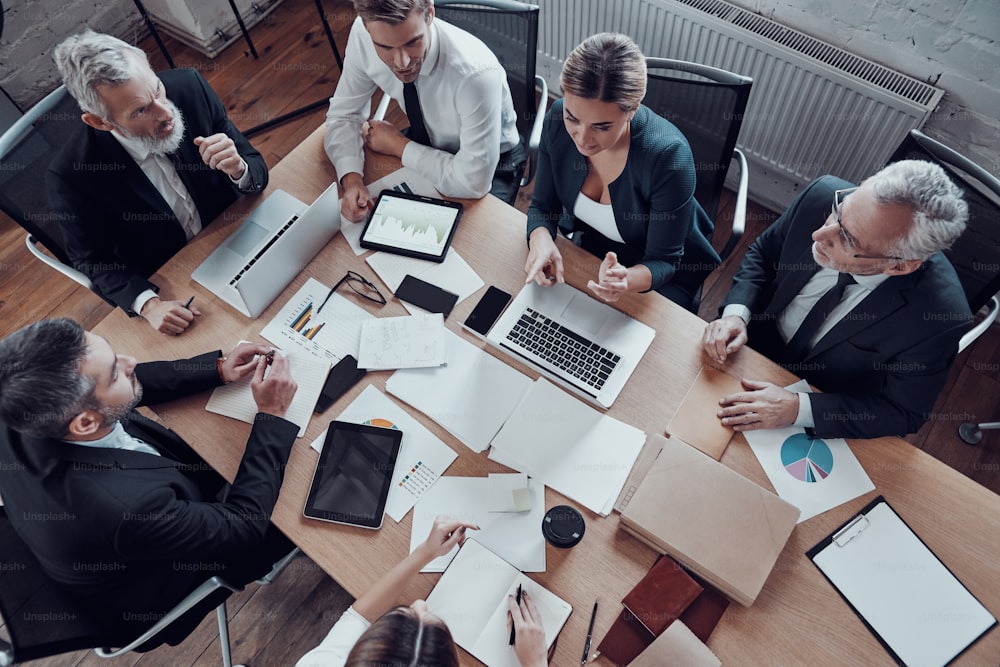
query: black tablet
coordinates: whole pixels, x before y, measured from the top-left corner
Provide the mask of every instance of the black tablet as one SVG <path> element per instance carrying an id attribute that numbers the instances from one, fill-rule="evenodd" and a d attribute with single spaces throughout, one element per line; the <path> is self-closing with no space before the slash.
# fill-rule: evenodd
<path id="1" fill-rule="evenodd" d="M 382 190 L 367 221 L 360 240 L 360 245 L 364 248 L 374 249 L 442 263 L 456 230 L 464 208 L 460 203 L 391 190 Z"/>
<path id="2" fill-rule="evenodd" d="M 328 428 L 325 443 L 317 464 L 304 511 L 306 517 L 372 529 L 380 528 L 401 442 L 402 430 L 336 421 L 332 421 Z"/>

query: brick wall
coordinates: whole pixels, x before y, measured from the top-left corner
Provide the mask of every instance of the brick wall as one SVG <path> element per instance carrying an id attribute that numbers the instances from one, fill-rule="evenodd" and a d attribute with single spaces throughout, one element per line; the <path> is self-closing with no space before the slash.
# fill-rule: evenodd
<path id="1" fill-rule="evenodd" d="M 51 57 L 54 47 L 67 37 L 81 31 L 88 26 L 96 31 L 115 35 L 131 43 L 135 43 L 146 34 L 146 30 L 132 0 L 24 0 L 4 3 L 4 21 L 3 34 L 0 38 L 0 85 L 22 109 L 29 108 L 39 99 L 58 86 L 61 81 Z"/>
<path id="2" fill-rule="evenodd" d="M 947 93 L 924 127 L 926 133 L 965 154 L 995 175 L 1000 176 L 1000 31 L 1000 3 L 996 0 L 729 0 L 735 4 L 855 53 L 946 89 Z"/>

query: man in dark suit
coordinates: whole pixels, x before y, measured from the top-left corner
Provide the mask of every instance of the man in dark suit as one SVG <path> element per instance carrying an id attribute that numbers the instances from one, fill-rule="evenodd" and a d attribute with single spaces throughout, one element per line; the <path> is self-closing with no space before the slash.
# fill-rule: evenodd
<path id="1" fill-rule="evenodd" d="M 770 383 L 744 379 L 744 392 L 722 398 L 719 418 L 737 431 L 798 425 L 812 429 L 816 436 L 863 438 L 911 433 L 927 420 L 957 351 L 957 344 L 972 318 L 956 272 L 942 253 L 964 230 L 968 210 L 959 190 L 936 164 L 910 160 L 891 164 L 856 187 L 836 177 L 824 176 L 810 184 L 783 215 L 750 246 L 725 300 L 721 317 L 707 326 L 703 338 L 704 352 L 720 365 L 746 343 L 815 385 L 822 393 L 793 393 Z"/>
<path id="2" fill-rule="evenodd" d="M 143 51 L 110 36 L 87 31 L 62 42 L 53 54 L 68 91 L 77 100 L 83 112 L 80 133 L 56 155 L 46 176 L 50 200 L 60 217 L 68 255 L 75 266 L 92 279 L 100 293 L 128 312 L 141 315 L 161 332 L 175 335 L 183 332 L 199 312 L 197 307 L 172 298 L 186 295 L 159 295 L 147 278 L 243 193 L 258 193 L 267 185 L 268 171 L 262 156 L 228 119 L 222 103 L 198 71 L 183 69 L 154 74 Z"/>
<path id="3" fill-rule="evenodd" d="M 53 580 L 102 613 L 103 621 L 124 636 L 136 636 L 202 582 L 217 574 L 241 586 L 267 573 L 273 564 L 294 547 L 269 521 L 282 482 L 284 468 L 298 428 L 283 418 L 297 388 L 284 357 L 277 355 L 268 367 L 266 346 L 242 342 L 228 357 L 215 352 L 180 361 L 137 364 L 135 358 L 115 353 L 104 339 L 85 331 L 71 319 L 37 321 L 0 341 L 0 489 L 11 524 Z M 138 404 L 167 401 L 236 380 L 249 378 L 258 410 L 235 481 L 220 501 L 224 482 L 180 437 L 132 409 Z"/>

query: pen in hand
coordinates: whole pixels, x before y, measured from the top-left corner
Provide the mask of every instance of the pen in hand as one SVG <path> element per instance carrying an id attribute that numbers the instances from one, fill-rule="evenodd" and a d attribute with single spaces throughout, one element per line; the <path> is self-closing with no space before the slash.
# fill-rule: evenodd
<path id="1" fill-rule="evenodd" d="M 190 307 L 196 295 L 192 295 L 187 301 L 184 305 L 185 310 L 186 309 L 190 309 Z"/>
<path id="2" fill-rule="evenodd" d="M 509 641 L 509 645 L 513 646 L 515 644 L 516 634 L 516 628 L 514 625 L 512 619 L 512 623 Z M 518 605 L 520 605 L 522 597 L 522 587 L 519 583 L 518 587 L 515 600 Z"/>
<path id="3" fill-rule="evenodd" d="M 588 662 L 594 627 L 598 605 L 598 600 L 595 600 L 590 620 L 584 649 L 581 661 L 581 666 Z"/>

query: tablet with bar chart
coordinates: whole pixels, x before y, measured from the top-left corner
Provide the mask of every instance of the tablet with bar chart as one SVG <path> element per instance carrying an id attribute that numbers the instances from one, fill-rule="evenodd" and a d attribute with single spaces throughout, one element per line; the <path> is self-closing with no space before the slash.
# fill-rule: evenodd
<path id="1" fill-rule="evenodd" d="M 360 245 L 364 248 L 375 249 L 437 262 L 443 262 L 464 209 L 460 203 L 393 190 L 382 190 L 361 236 Z"/>

